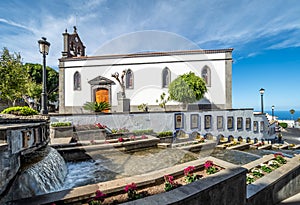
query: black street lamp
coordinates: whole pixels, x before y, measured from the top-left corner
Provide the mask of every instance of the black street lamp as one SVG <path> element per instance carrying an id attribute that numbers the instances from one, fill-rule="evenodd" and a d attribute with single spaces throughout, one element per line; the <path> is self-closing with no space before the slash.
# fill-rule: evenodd
<path id="1" fill-rule="evenodd" d="M 275 106 L 273 104 L 271 108 L 272 108 L 272 119 L 274 122 L 274 110 Z"/>
<path id="2" fill-rule="evenodd" d="M 43 75 L 42 80 L 43 84 L 42 85 L 41 102 L 41 108 L 40 113 L 43 114 L 48 114 L 47 103 L 47 97 L 46 78 L 46 55 L 48 55 L 49 51 L 50 43 L 46 41 L 46 38 L 44 37 L 41 38 L 43 39 L 38 41 L 39 45 L 39 48 L 40 52 L 43 56 Z"/>
<path id="3" fill-rule="evenodd" d="M 261 113 L 263 114 L 264 113 L 263 104 L 263 95 L 265 91 L 265 89 L 261 88 L 259 91 L 261 95 Z"/>

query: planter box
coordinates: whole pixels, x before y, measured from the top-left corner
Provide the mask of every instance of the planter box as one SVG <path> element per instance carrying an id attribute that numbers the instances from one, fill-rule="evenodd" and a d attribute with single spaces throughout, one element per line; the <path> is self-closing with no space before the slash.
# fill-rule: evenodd
<path id="1" fill-rule="evenodd" d="M 260 205 L 262 204 L 267 205 L 271 205 L 276 204 L 300 192 L 300 171 L 299 156 L 289 159 L 287 163 L 268 174 L 257 180 L 253 183 L 247 186 L 247 205 Z"/>
<path id="2" fill-rule="evenodd" d="M 227 149 L 232 150 L 242 150 L 249 149 L 250 145 L 249 143 L 241 143 L 241 144 L 229 147 L 227 147 Z"/>
<path id="3" fill-rule="evenodd" d="M 84 141 L 101 140 L 105 140 L 106 138 L 106 130 L 104 129 L 97 129 L 93 130 L 90 130 L 74 131 L 73 135 L 73 139 L 77 141 Z"/>
<path id="4" fill-rule="evenodd" d="M 173 143 L 174 138 L 172 137 L 174 136 L 168 136 L 164 137 L 157 137 L 160 139 L 160 143 Z"/>
<path id="5" fill-rule="evenodd" d="M 119 133 L 107 134 L 106 137 L 107 140 L 112 139 L 118 139 L 120 137 L 128 137 L 132 135 L 134 135 L 134 133 L 132 132 L 127 132 L 125 133 Z"/>
<path id="6" fill-rule="evenodd" d="M 73 136 L 73 126 L 54 127 L 52 127 L 50 126 L 50 139 L 51 139 L 50 143 L 53 144 L 62 144 L 69 143 L 71 140 Z"/>

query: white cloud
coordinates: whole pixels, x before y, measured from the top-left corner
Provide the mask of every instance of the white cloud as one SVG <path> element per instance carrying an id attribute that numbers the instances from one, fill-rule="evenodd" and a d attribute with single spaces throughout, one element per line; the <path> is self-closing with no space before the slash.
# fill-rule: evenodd
<path id="1" fill-rule="evenodd" d="M 87 54 L 92 55 L 103 44 L 122 35 L 144 30 L 152 30 L 172 32 L 191 40 L 201 46 L 208 45 L 212 48 L 227 47 L 235 47 L 235 51 L 247 56 L 265 49 L 275 49 L 300 45 L 299 35 L 300 23 L 299 15 L 300 11 L 300 5 L 294 0 L 287 1 L 279 0 L 271 3 L 266 1 L 221 1 L 215 0 L 207 1 L 203 0 L 171 1 L 100 1 L 96 0 L 86 1 L 67 1 L 63 2 L 57 1 L 42 3 L 33 3 L 29 14 L 36 14 L 32 16 L 26 15 L 27 9 L 18 8 L 16 12 L 12 7 L 7 9 L 3 3 L 2 10 L 10 9 L 15 20 L 2 16 L 0 22 L 20 29 L 24 29 L 29 32 L 20 32 L 15 36 L 0 33 L 0 46 L 6 46 L 12 51 L 20 52 L 25 62 L 41 62 L 37 47 L 37 41 L 43 36 L 47 37 L 51 45 L 47 63 L 52 66 L 57 66 L 62 50 L 62 34 L 67 27 L 71 33 L 73 25 L 77 25 L 79 34 L 87 48 Z M 298 31 L 293 35 L 283 36 L 279 41 L 271 40 L 290 30 Z M 42 10 L 44 17 L 40 16 L 38 10 Z M 21 3 L 17 2 L 19 7 Z"/>

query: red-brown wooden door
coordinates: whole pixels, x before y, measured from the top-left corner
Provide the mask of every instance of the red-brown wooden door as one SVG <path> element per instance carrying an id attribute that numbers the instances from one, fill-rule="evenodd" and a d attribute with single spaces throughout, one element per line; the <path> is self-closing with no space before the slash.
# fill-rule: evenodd
<path id="1" fill-rule="evenodd" d="M 96 102 L 105 102 L 109 103 L 109 96 L 108 89 L 102 88 L 103 89 L 98 89 L 96 92 L 95 97 L 96 95 Z M 108 110 L 107 110 L 103 112 L 108 112 Z"/>

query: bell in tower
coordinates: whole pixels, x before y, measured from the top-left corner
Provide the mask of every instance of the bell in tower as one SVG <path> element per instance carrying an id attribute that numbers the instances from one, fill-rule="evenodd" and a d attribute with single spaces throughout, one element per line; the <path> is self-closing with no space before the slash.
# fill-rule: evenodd
<path id="1" fill-rule="evenodd" d="M 64 42 L 64 49 L 62 53 L 62 57 L 65 58 L 69 58 L 76 57 L 85 56 L 85 47 L 82 42 L 77 32 L 77 30 L 76 26 L 73 26 L 74 30 L 72 34 L 69 34 L 66 29 L 64 33 L 63 32 Z"/>

